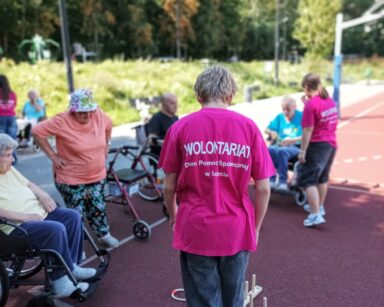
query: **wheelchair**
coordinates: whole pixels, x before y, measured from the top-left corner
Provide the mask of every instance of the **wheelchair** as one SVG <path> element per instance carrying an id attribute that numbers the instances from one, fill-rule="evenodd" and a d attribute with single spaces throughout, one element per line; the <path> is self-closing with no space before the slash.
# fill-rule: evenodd
<path id="1" fill-rule="evenodd" d="M 271 191 L 275 193 L 293 195 L 294 197 L 295 204 L 298 206 L 304 206 L 307 202 L 307 196 L 305 192 L 297 185 L 297 181 L 298 169 L 300 162 L 299 162 L 297 157 L 292 157 L 288 162 L 288 171 L 293 173 L 292 174 L 291 179 L 288 183 L 288 191 L 281 191 L 277 189 L 276 188 L 271 190 Z"/>
<path id="2" fill-rule="evenodd" d="M 74 276 L 60 254 L 54 250 L 48 249 L 40 249 L 31 245 L 28 239 L 28 232 L 19 226 L 6 220 L 5 218 L 0 217 L 0 224 L 8 225 L 23 232 L 23 236 L 15 238 L 9 236 L 0 230 L 0 306 L 5 306 L 8 299 L 9 290 L 24 285 L 40 285 L 44 286 L 43 291 L 45 296 L 53 296 L 52 289 L 49 273 L 56 269 L 63 269 L 73 283 L 77 290 L 70 296 L 82 303 L 96 291 L 99 280 L 103 277 L 107 270 L 110 260 L 110 254 L 105 250 L 99 249 L 93 240 L 87 229 L 83 227 L 85 240 L 89 242 L 99 260 L 99 264 L 96 269 L 97 273 L 90 281 L 90 286 L 86 292 L 82 292 L 79 286 L 79 283 Z M 44 273 L 43 278 L 39 274 L 39 279 L 29 280 L 29 278 L 38 274 L 44 268 Z"/>

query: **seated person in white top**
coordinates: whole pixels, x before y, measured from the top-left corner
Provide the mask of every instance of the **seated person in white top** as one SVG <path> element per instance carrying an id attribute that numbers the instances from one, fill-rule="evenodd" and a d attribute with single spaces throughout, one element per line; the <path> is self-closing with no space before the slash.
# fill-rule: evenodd
<path id="1" fill-rule="evenodd" d="M 0 134 L 0 215 L 10 221 L 17 224 L 29 233 L 29 239 L 31 244 L 41 249 L 51 249 L 57 251 L 63 258 L 69 268 L 77 279 L 83 281 L 78 284 L 84 293 L 88 288 L 90 284 L 85 281 L 92 279 L 96 274 L 95 268 L 83 268 L 78 266 L 81 259 L 83 248 L 83 232 L 81 216 L 76 210 L 65 208 L 58 208 L 54 200 L 44 191 L 21 175 L 16 169 L 11 166 L 13 161 L 12 152 L 17 147 L 17 143 L 12 138 L 5 134 Z M 50 273 L 53 290 L 57 298 L 69 297 L 76 289 L 72 282 L 62 269 L 57 269 Z M 1 225 L 0 230 L 12 237 L 22 236 L 23 234 L 19 229 L 15 229 L 7 225 Z"/>

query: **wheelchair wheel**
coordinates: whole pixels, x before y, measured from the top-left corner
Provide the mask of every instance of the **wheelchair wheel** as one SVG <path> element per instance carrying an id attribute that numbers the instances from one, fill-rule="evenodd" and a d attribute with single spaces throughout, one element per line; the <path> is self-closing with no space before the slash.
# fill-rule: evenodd
<path id="1" fill-rule="evenodd" d="M 3 263 L 0 260 L 0 306 L 5 306 L 6 303 L 8 298 L 9 293 L 9 289 L 10 285 L 9 286 L 9 281 L 6 269 Z"/>
<path id="2" fill-rule="evenodd" d="M 24 280 L 29 278 L 37 274 L 41 270 L 43 266 L 43 262 L 41 258 L 37 257 L 35 258 L 25 260 L 24 264 L 21 269 L 19 276 L 19 280 Z M 12 273 L 13 269 L 12 268 L 12 261 L 7 261 L 5 264 L 8 275 Z"/>
<path id="3" fill-rule="evenodd" d="M 302 190 L 301 189 L 297 189 L 294 194 L 295 203 L 299 206 L 302 206 L 306 204 L 307 202 L 307 197 L 306 193 Z"/>
<path id="4" fill-rule="evenodd" d="M 32 144 L 32 148 L 34 152 L 39 152 L 40 150 L 40 146 L 36 143 L 34 139 L 33 138 Z"/>
<path id="5" fill-rule="evenodd" d="M 151 176 L 146 177 L 139 182 L 139 189 L 138 194 L 144 199 L 150 201 L 154 201 L 158 200 L 162 197 L 161 192 L 165 176 L 163 171 L 157 167 L 158 163 L 158 159 L 155 155 L 148 153 L 144 153 L 141 157 L 142 162 L 144 165 L 145 169 L 149 172 Z M 137 167 L 143 168 L 142 164 Z M 156 184 L 156 187 L 153 185 Z"/>
<path id="6" fill-rule="evenodd" d="M 133 233 L 135 237 L 136 238 L 142 241 L 144 241 L 150 239 L 151 235 L 151 230 L 150 226 L 146 222 L 142 220 L 139 220 L 135 222 L 133 226 Z"/>

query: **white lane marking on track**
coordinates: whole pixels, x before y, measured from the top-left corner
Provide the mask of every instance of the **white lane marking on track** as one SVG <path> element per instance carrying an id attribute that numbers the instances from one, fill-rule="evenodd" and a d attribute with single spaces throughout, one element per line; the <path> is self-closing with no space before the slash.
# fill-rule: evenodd
<path id="1" fill-rule="evenodd" d="M 382 156 L 380 155 L 376 155 L 372 157 L 372 159 L 377 160 L 382 159 Z"/>
<path id="2" fill-rule="evenodd" d="M 345 159 L 343 162 L 348 164 L 353 162 L 353 159 Z"/>
<path id="3" fill-rule="evenodd" d="M 169 220 L 165 217 L 157 221 L 150 225 L 151 229 L 152 229 L 162 224 Z M 118 248 L 124 244 L 134 239 L 135 238 L 134 235 L 131 235 L 127 237 L 120 240 L 120 245 L 117 247 L 116 248 Z M 81 267 L 82 266 L 98 258 L 96 255 L 91 256 L 93 257 L 86 258 L 86 260 L 81 263 Z M 114 249 L 114 248 L 109 248 L 106 250 L 110 251 Z"/>
<path id="4" fill-rule="evenodd" d="M 366 161 L 369 159 L 366 157 L 360 157 L 356 160 L 361 161 Z"/>
<path id="5" fill-rule="evenodd" d="M 364 116 L 365 115 L 382 106 L 383 104 L 384 106 L 384 101 L 382 101 L 378 103 L 359 113 L 346 121 L 344 121 L 338 124 L 337 128 L 339 129 L 344 127 L 352 122 L 357 119 Z"/>

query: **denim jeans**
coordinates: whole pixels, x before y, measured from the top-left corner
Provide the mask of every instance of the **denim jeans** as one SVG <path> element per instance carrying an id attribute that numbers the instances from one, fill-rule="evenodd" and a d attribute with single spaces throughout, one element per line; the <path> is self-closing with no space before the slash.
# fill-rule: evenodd
<path id="1" fill-rule="evenodd" d="M 180 256 L 181 269 L 184 288 L 188 307 L 243 307 L 244 301 L 244 288 L 245 272 L 248 264 L 249 252 L 242 251 L 232 256 L 226 256 L 216 257 L 195 255 L 181 251 Z"/>
<path id="2" fill-rule="evenodd" d="M 18 130 L 17 126 L 16 117 L 14 116 L 0 116 L 0 133 L 4 133 L 13 138 L 11 139 L 16 139 L 17 135 L 17 130 Z M 13 156 L 15 160 L 14 164 L 17 162 L 17 158 L 15 150 L 13 153 Z"/>
<path id="3" fill-rule="evenodd" d="M 296 146 L 270 146 L 268 149 L 273 162 L 278 174 L 279 178 L 279 183 L 286 183 L 287 181 L 288 161 L 292 158 L 296 156 L 298 156 L 300 149 Z"/>

